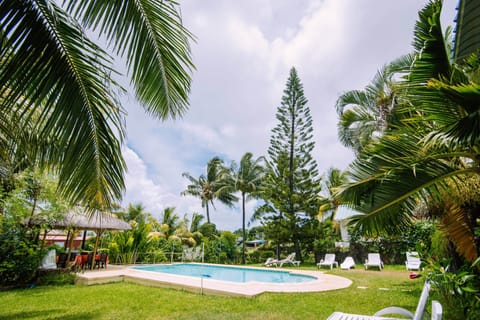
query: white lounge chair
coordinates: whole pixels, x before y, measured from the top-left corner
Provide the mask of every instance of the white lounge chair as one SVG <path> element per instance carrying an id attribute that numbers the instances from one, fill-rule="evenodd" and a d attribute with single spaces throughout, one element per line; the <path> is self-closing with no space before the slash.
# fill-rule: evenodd
<path id="1" fill-rule="evenodd" d="M 329 269 L 333 269 L 334 264 L 338 269 L 338 263 L 339 262 L 335 261 L 335 254 L 331 254 L 331 253 L 329 254 L 325 254 L 325 256 L 323 260 L 322 258 L 318 264 L 317 262 L 317 267 L 319 268 L 323 266 L 326 266 L 331 268 Z"/>
<path id="2" fill-rule="evenodd" d="M 418 303 L 414 314 L 410 312 L 410 311 L 400 307 L 388 307 L 381 310 L 377 312 L 372 316 L 365 315 L 351 314 L 339 312 L 335 312 L 331 314 L 327 320 L 366 320 L 395 319 L 390 317 L 386 318 L 381 316 L 393 314 L 401 315 L 408 318 L 414 320 L 419 320 L 423 319 L 425 308 L 428 298 L 430 287 L 430 283 L 426 282 L 424 286 Z M 441 305 L 436 301 L 432 301 L 432 320 L 441 320 L 442 313 L 442 309 Z"/>
<path id="3" fill-rule="evenodd" d="M 55 269 L 57 268 L 56 259 L 56 250 L 51 248 L 43 258 L 41 262 L 40 267 L 42 269 Z"/>
<path id="4" fill-rule="evenodd" d="M 443 310 L 442 306 L 439 302 L 434 300 L 433 302 L 432 300 L 432 320 L 441 320 L 443 312 Z"/>
<path id="5" fill-rule="evenodd" d="M 269 267 L 274 266 L 276 267 L 278 262 L 278 260 L 274 258 L 270 257 L 269 257 L 264 264 L 264 266 L 265 266 Z"/>
<path id="6" fill-rule="evenodd" d="M 408 270 L 420 270 L 421 262 L 419 255 L 417 252 L 406 252 L 406 259 L 405 263 L 407 271 Z"/>
<path id="7" fill-rule="evenodd" d="M 280 266 L 278 267 L 282 267 L 284 264 L 288 264 L 289 263 L 295 266 L 300 266 L 298 265 L 302 262 L 300 261 L 293 260 L 295 259 L 295 252 L 293 252 L 284 259 L 279 260 L 277 263 Z"/>
<path id="8" fill-rule="evenodd" d="M 368 256 L 367 260 L 365 262 L 365 269 L 368 269 L 368 267 L 378 267 L 381 271 L 384 266 L 383 262 L 381 261 L 380 254 L 378 253 L 369 253 Z"/>
<path id="9" fill-rule="evenodd" d="M 341 269 L 346 270 L 353 268 L 355 268 L 355 262 L 353 258 L 349 256 L 345 258 L 344 262 L 341 263 L 340 266 Z"/>

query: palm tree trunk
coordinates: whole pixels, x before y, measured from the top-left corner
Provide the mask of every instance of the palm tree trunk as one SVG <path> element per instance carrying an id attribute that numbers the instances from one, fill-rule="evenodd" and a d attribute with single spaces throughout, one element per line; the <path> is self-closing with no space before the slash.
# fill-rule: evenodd
<path id="1" fill-rule="evenodd" d="M 243 235 L 242 256 L 242 264 L 245 264 L 246 262 L 245 251 L 246 253 L 246 238 L 245 219 L 245 194 L 246 193 L 242 192 L 242 231 Z"/>
<path id="2" fill-rule="evenodd" d="M 207 223 L 210 224 L 209 208 L 208 201 L 206 203 L 206 209 Z"/>

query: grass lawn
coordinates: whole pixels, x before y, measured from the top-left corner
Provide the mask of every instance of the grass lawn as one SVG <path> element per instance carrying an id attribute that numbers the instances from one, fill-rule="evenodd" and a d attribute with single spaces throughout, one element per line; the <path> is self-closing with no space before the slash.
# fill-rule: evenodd
<path id="1" fill-rule="evenodd" d="M 386 306 L 396 305 L 414 311 L 423 286 L 424 278 L 409 280 L 408 272 L 398 266 L 388 266 L 384 271 L 364 270 L 360 265 L 354 270 L 324 270 L 325 272 L 344 276 L 354 281 L 352 286 L 346 289 L 315 293 L 268 293 L 252 298 L 204 296 L 178 290 L 156 288 L 133 284 L 123 283 L 89 286 L 50 286 L 19 290 L 0 292 L 0 319 L 159 319 L 259 319 L 263 320 L 276 319 L 325 319 L 334 311 L 341 311 L 367 314 L 371 314 Z M 313 266 L 304 266 L 303 269 L 313 269 Z"/>

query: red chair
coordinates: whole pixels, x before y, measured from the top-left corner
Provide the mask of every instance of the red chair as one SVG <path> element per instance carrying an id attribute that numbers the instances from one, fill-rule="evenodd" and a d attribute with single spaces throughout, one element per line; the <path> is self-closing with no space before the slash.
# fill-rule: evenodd
<path id="1" fill-rule="evenodd" d="M 107 264 L 108 258 L 107 253 L 99 253 L 101 254 L 97 254 L 95 260 L 95 267 L 99 266 L 98 267 L 99 269 L 102 268 L 107 268 Z"/>

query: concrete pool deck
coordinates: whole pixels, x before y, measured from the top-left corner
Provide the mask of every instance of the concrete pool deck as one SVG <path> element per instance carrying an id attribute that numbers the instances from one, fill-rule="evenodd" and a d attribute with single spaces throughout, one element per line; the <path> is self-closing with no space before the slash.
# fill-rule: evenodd
<path id="1" fill-rule="evenodd" d="M 340 289 L 349 287 L 352 283 L 351 280 L 338 276 L 325 274 L 320 271 L 312 271 L 296 269 L 278 269 L 283 271 L 287 271 L 297 274 L 312 276 L 317 280 L 299 283 L 272 283 L 254 282 L 242 283 L 223 281 L 206 278 L 199 278 L 147 271 L 133 269 L 134 266 L 128 267 L 109 266 L 108 269 L 93 271 L 77 274 L 76 285 L 90 285 L 117 282 L 130 282 L 149 286 L 153 286 L 165 288 L 173 288 L 198 293 L 215 295 L 252 297 L 267 292 L 316 292 Z M 249 268 L 265 270 L 266 268 L 247 267 Z"/>

